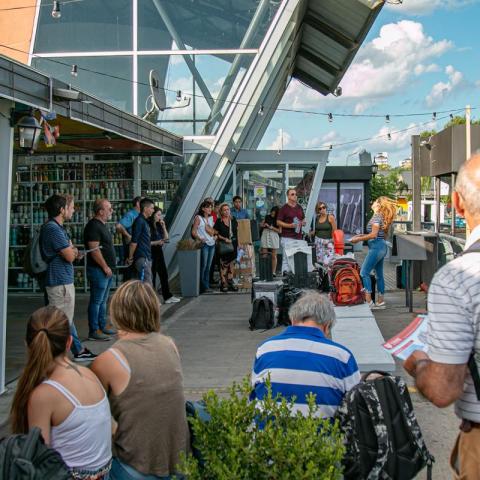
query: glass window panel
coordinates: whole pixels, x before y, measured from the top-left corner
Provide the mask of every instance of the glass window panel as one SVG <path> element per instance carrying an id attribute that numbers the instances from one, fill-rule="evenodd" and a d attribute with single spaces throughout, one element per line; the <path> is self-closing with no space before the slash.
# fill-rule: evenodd
<path id="1" fill-rule="evenodd" d="M 331 183 L 325 182 L 322 183 L 317 201 L 326 202 L 328 214 L 333 214 L 338 219 L 338 215 L 337 213 L 338 209 L 337 202 L 337 183 Z"/>
<path id="2" fill-rule="evenodd" d="M 132 0 L 92 0 L 77 2 L 61 2 L 61 18 L 55 19 L 51 17 L 52 6 L 52 0 L 42 0 L 42 7 L 40 11 L 34 49 L 34 53 L 63 52 L 133 50 L 133 28 Z"/>
<path id="3" fill-rule="evenodd" d="M 149 74 L 152 69 L 157 72 L 160 83 L 164 88 L 167 107 L 174 107 L 179 104 L 176 99 L 177 91 L 182 91 L 182 97 L 186 96 L 190 98 L 190 105 L 186 107 L 168 109 L 158 114 L 158 124 L 178 134 L 201 134 L 203 130 L 197 121 L 196 132 L 193 131 L 193 124 L 189 123 L 189 129 L 178 123 L 179 119 L 190 123 L 194 119 L 204 122 L 209 118 L 211 110 L 203 94 L 186 63 L 183 56 L 173 55 L 139 55 L 138 60 L 138 112 L 141 116 L 147 109 L 147 100 L 150 94 L 149 81 Z M 199 55 L 194 58 L 195 66 L 208 89 L 210 97 L 217 100 L 226 77 L 230 70 L 233 56 L 218 57 L 210 55 Z M 235 78 L 232 78 L 226 91 L 222 94 L 227 101 L 232 97 L 247 69 L 241 68 Z M 252 61 L 252 56 L 248 56 L 243 63 L 245 65 Z M 215 128 L 212 133 L 219 127 L 217 122 Z"/>
<path id="4" fill-rule="evenodd" d="M 347 239 L 354 235 L 359 234 L 363 232 L 364 216 L 364 187 L 363 183 L 340 183 L 340 207 L 339 226 L 344 232 Z"/>
<path id="5" fill-rule="evenodd" d="M 132 77 L 132 57 L 119 57 L 65 57 L 52 59 L 36 57 L 32 59 L 32 66 L 58 79 L 71 84 L 92 95 L 125 111 L 132 112 L 132 94 L 133 90 Z M 78 77 L 71 76 L 72 64 L 76 64 L 78 68 Z M 108 72 L 108 76 L 92 72 Z M 126 80 L 117 79 L 112 77 L 119 77 Z M 81 70 L 85 68 L 92 71 Z"/>
<path id="6" fill-rule="evenodd" d="M 258 0 L 241 0 L 234 2 L 230 0 L 210 0 L 203 2 L 193 2 L 189 0 L 161 0 L 163 6 L 168 17 L 182 41 L 187 47 L 198 49 L 213 49 L 240 48 L 242 41 L 259 4 Z M 159 12 L 151 0 L 138 0 L 138 18 L 139 22 L 138 37 L 138 50 L 150 50 L 169 49 L 172 43 L 172 39 Z M 247 48 L 255 48 L 259 46 L 280 3 L 276 0 L 271 0 L 255 29 L 255 35 Z"/>
<path id="7" fill-rule="evenodd" d="M 289 188 L 295 188 L 297 192 L 297 202 L 306 210 L 314 178 L 316 167 L 310 165 L 304 166 L 294 165 L 290 164 L 289 167 Z"/>

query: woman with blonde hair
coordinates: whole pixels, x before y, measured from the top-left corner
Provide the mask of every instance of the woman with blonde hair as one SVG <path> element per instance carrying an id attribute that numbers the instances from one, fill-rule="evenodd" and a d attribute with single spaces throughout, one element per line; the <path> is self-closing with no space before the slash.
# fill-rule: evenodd
<path id="1" fill-rule="evenodd" d="M 238 240 L 238 224 L 236 218 L 231 215 L 230 206 L 226 203 L 222 203 L 219 210 L 220 216 L 214 224 L 214 229 L 217 236 L 217 253 L 220 264 L 220 275 L 221 283 L 220 292 L 238 291 L 238 287 L 233 283 L 234 273 L 234 263 L 237 257 Z"/>
<path id="2" fill-rule="evenodd" d="M 367 240 L 369 251 L 363 263 L 360 273 L 365 290 L 367 302 L 372 309 L 385 309 L 386 305 L 384 299 L 385 285 L 383 269 L 384 259 L 387 253 L 387 245 L 385 239 L 396 214 L 397 206 L 396 202 L 388 197 L 383 196 L 378 198 L 373 202 L 372 207 L 374 214 L 366 226 L 367 234 L 354 236 L 350 241 L 354 243 Z M 371 270 L 375 270 L 377 282 L 378 294 L 379 292 L 377 303 L 373 303 L 371 294 L 372 290 L 370 275 Z"/>
<path id="3" fill-rule="evenodd" d="M 75 479 L 96 480 L 108 478 L 111 462 L 111 418 L 108 400 L 105 392 L 97 378 L 88 368 L 78 366 L 69 360 L 68 355 L 72 342 L 69 320 L 63 311 L 53 306 L 48 306 L 36 310 L 31 316 L 27 325 L 26 343 L 28 348 L 27 363 L 19 380 L 11 410 L 11 423 L 13 433 L 27 433 L 32 427 L 39 427 L 45 442 L 59 453 Z"/>
<path id="4" fill-rule="evenodd" d="M 181 452 L 186 452 L 188 444 L 188 429 L 186 417 L 182 370 L 178 350 L 170 338 L 160 333 L 160 302 L 152 287 L 148 284 L 140 281 L 129 281 L 120 286 L 111 299 L 110 308 L 111 319 L 118 331 L 119 340 L 95 360 L 92 367 L 108 393 L 112 415 L 117 424 L 113 439 L 113 458 L 110 480 L 170 478 L 179 462 Z"/>

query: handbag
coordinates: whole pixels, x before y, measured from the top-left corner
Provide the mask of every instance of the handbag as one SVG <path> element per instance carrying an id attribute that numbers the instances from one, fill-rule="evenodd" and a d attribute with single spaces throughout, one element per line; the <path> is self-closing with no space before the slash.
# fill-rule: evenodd
<path id="1" fill-rule="evenodd" d="M 234 247 L 233 243 L 227 243 L 223 241 L 219 241 L 217 245 L 217 255 L 220 257 L 224 257 L 234 253 Z M 232 219 L 230 219 L 229 232 L 229 236 L 231 240 L 232 238 Z"/>

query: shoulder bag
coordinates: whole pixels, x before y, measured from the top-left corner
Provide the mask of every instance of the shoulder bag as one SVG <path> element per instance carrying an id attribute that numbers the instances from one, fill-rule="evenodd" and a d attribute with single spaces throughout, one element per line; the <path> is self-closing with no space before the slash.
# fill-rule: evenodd
<path id="1" fill-rule="evenodd" d="M 224 257 L 234 253 L 234 247 L 233 243 L 226 243 L 226 242 L 222 240 L 221 239 L 217 245 L 217 255 L 220 257 Z M 229 232 L 229 236 L 231 240 L 232 238 L 232 218 L 230 218 Z"/>

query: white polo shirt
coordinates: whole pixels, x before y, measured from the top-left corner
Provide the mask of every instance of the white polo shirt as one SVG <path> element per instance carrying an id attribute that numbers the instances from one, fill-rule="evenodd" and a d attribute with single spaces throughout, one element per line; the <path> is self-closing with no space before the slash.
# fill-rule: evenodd
<path id="1" fill-rule="evenodd" d="M 428 354 L 433 361 L 448 364 L 466 364 L 472 351 L 480 352 L 480 253 L 470 253 L 459 257 L 446 264 L 435 275 L 428 290 L 428 315 L 429 319 L 428 336 Z M 455 403 L 455 411 L 458 417 L 480 423 L 480 402 L 477 398 L 470 373 L 468 373 L 464 386 L 464 391 L 462 395 Z M 466 250 L 474 243 L 480 240 L 480 224 L 471 233 L 465 247 Z"/>

